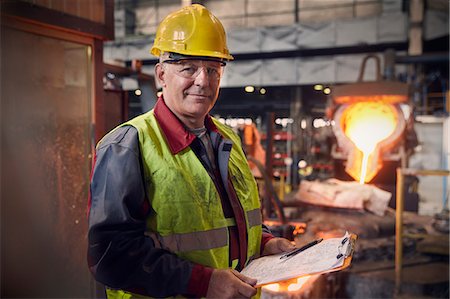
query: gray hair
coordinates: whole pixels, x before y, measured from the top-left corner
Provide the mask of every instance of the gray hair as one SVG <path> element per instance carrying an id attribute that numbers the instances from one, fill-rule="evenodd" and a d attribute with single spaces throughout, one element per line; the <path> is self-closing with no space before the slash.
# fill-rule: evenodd
<path id="1" fill-rule="evenodd" d="M 161 63 L 167 60 L 171 59 L 170 54 L 170 52 L 161 52 L 160 56 L 159 57 L 159 62 Z"/>

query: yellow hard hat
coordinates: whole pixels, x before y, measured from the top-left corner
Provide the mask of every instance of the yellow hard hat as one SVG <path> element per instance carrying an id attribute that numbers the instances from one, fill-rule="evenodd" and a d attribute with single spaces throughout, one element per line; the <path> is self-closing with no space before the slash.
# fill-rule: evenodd
<path id="1" fill-rule="evenodd" d="M 183 8 L 168 15 L 160 24 L 157 30 L 155 40 L 150 52 L 154 55 L 158 57 L 164 52 L 177 53 L 182 55 L 195 56 L 210 57 L 228 60 L 233 60 L 233 56 L 230 55 L 226 42 L 226 35 L 223 27 L 220 21 L 202 5 L 194 4 Z"/>

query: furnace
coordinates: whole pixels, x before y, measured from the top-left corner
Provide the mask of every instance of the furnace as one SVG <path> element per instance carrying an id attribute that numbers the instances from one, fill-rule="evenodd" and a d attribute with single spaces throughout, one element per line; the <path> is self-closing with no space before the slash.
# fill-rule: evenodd
<path id="1" fill-rule="evenodd" d="M 333 131 L 337 140 L 332 150 L 332 157 L 341 162 L 349 176 L 362 184 L 372 182 L 387 161 L 396 167 L 404 166 L 406 162 L 406 154 L 404 138 L 408 132 L 409 128 L 408 123 L 412 123 L 411 119 L 412 115 L 409 103 L 409 85 L 405 83 L 382 80 L 380 70 L 380 61 L 378 56 L 368 55 L 364 59 L 361 66 L 359 77 L 356 83 L 337 86 L 333 88 L 332 101 L 328 111 L 328 117 L 334 121 Z M 376 61 L 377 71 L 377 81 L 364 82 L 363 77 L 366 63 L 371 57 Z"/>

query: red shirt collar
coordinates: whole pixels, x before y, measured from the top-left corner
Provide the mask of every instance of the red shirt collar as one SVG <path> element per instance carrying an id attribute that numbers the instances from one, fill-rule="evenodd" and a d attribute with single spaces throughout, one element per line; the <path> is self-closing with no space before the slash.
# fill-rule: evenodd
<path id="1" fill-rule="evenodd" d="M 176 116 L 167 106 L 164 101 L 164 100 L 161 96 L 157 102 L 154 108 L 154 114 L 157 121 L 161 128 L 171 150 L 172 154 L 176 154 L 188 147 L 196 137 L 196 136 L 189 131 Z M 210 115 L 205 116 L 205 127 L 210 131 L 219 132 L 217 128 L 213 122 Z"/>

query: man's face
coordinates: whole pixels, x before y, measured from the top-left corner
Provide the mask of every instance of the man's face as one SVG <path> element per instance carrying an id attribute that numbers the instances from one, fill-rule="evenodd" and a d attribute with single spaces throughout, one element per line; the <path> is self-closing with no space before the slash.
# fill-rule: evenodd
<path id="1" fill-rule="evenodd" d="M 167 106 L 182 120 L 187 119 L 203 123 L 204 118 L 212 108 L 217 100 L 220 80 L 223 70 L 223 65 L 219 62 L 215 61 L 195 60 L 186 60 L 170 61 L 170 60 L 158 64 L 156 68 L 156 74 L 163 88 L 164 99 Z"/>

